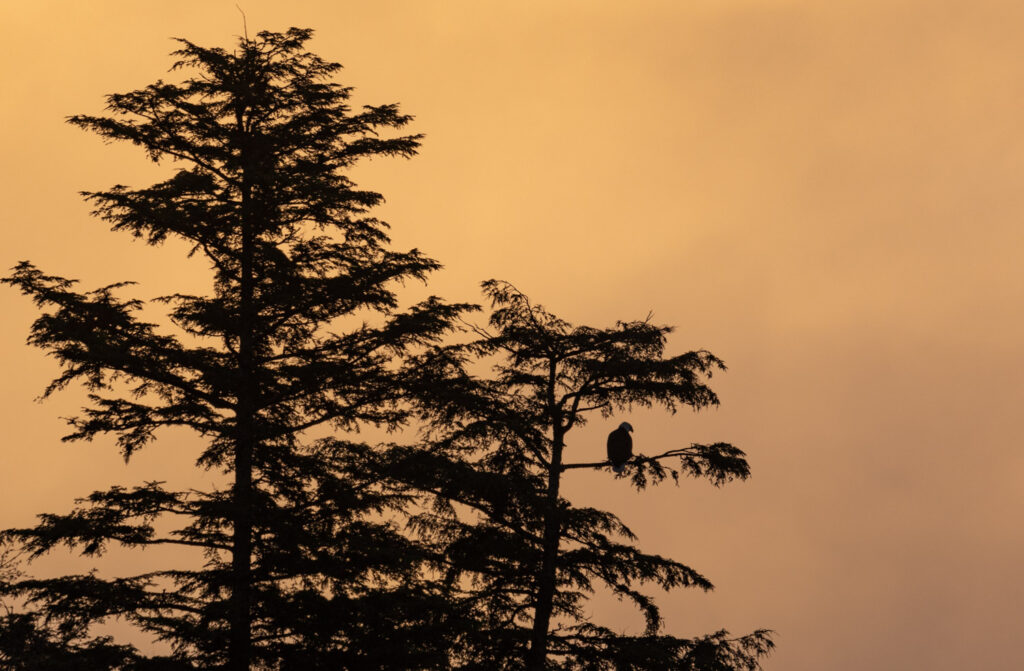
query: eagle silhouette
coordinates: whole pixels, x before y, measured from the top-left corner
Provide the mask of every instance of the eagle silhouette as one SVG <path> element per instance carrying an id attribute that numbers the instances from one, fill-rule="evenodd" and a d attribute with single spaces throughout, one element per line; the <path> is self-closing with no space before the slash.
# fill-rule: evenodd
<path id="1" fill-rule="evenodd" d="M 630 435 L 634 428 L 627 422 L 623 422 L 613 431 L 609 434 L 607 442 L 607 456 L 612 465 L 613 469 L 616 473 L 622 473 L 626 462 L 632 457 L 632 439 Z"/>

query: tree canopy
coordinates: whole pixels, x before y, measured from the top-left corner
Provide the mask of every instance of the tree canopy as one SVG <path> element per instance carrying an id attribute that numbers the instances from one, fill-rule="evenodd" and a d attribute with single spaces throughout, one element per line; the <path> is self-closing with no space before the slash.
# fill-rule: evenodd
<path id="1" fill-rule="evenodd" d="M 608 418 L 636 407 L 660 406 L 672 412 L 682 407 L 698 409 L 719 402 L 705 381 L 723 362 L 705 350 L 666 357 L 665 347 L 670 328 L 643 321 L 621 322 L 610 328 L 574 326 L 535 304 L 508 282 L 488 281 L 483 288 L 493 307 L 488 328 L 475 328 L 476 340 L 439 349 L 426 356 L 435 367 L 448 369 L 449 384 L 425 395 L 421 406 L 428 423 L 426 446 L 393 448 L 400 456 L 394 469 L 428 495 L 410 524 L 442 559 L 443 581 L 453 602 L 463 604 L 483 626 L 466 652 L 469 668 L 584 669 L 714 668 L 697 659 L 715 659 L 723 668 L 754 669 L 772 644 L 767 630 L 732 639 L 724 631 L 702 638 L 688 639 L 665 635 L 659 608 L 640 588 L 647 583 L 667 590 L 682 587 L 713 588 L 708 578 L 683 563 L 641 551 L 631 530 L 612 512 L 574 505 L 560 493 L 565 471 L 582 467 L 610 469 L 608 462 L 574 463 L 566 461 L 567 435 L 593 417 Z M 682 474 L 709 480 L 714 486 L 749 476 L 744 452 L 726 443 L 685 445 L 654 456 L 635 455 L 624 474 L 638 490 Z M 598 585 L 637 606 L 646 618 L 646 632 L 640 636 L 625 636 L 589 620 L 586 604 Z M 483 362 L 493 364 L 491 376 L 473 375 Z"/>
<path id="2" fill-rule="evenodd" d="M 176 238 L 209 264 L 209 291 L 139 299 L 132 281 L 86 289 L 23 260 L 2 280 L 31 298 L 40 309 L 28 342 L 54 356 L 61 369 L 43 396 L 75 384 L 88 390 L 88 404 L 69 420 L 68 442 L 111 436 L 126 461 L 156 441 L 165 427 L 187 427 L 204 441 L 195 466 L 216 476 L 208 489 L 174 489 L 161 480 L 108 486 L 78 498 L 70 512 L 41 514 L 35 526 L 0 531 L 5 547 L 31 560 L 66 545 L 87 558 L 159 545 L 196 549 L 203 560 L 171 569 L 108 577 L 96 571 L 50 578 L 31 578 L 5 554 L 0 573 L 0 661 L 14 669 L 492 669 L 755 669 L 772 644 L 768 631 L 684 638 L 665 634 L 660 611 L 644 586 L 712 588 L 707 578 L 683 563 L 642 551 L 628 527 L 611 512 L 573 505 L 561 492 L 562 478 L 572 469 L 608 467 L 606 462 L 567 462 L 566 436 L 593 417 L 608 418 L 637 407 L 702 408 L 719 402 L 707 381 L 724 364 L 707 350 L 666 355 L 667 327 L 636 320 L 605 328 L 571 325 L 542 308 L 506 282 L 484 283 L 491 310 L 488 327 L 471 326 L 466 316 L 478 306 L 431 298 L 403 306 L 399 285 L 425 279 L 440 264 L 417 250 L 392 250 L 386 223 L 372 215 L 383 196 L 355 185 L 349 170 L 364 158 L 413 156 L 422 137 L 404 132 L 411 118 L 393 104 L 353 108 L 350 89 L 333 81 L 340 67 L 305 50 L 312 31 L 297 28 L 242 38 L 231 51 L 180 40 L 173 67 L 183 78 L 108 97 L 105 116 L 70 116 L 70 123 L 112 141 L 128 141 L 173 171 L 157 184 L 84 193 L 98 218 L 150 245 Z M 657 455 L 632 457 L 624 473 L 638 490 L 686 474 L 720 485 L 750 475 L 744 453 L 728 443 L 681 443 Z M 629 637 L 588 619 L 584 605 L 598 587 L 633 602 L 647 619 L 645 634 Z M 96 628 L 118 618 L 168 645 L 162 654 L 115 640 Z M 357 433 L 366 426 L 419 431 L 413 444 L 368 445 Z M 157 323 L 141 317 L 151 307 L 164 311 Z"/>
<path id="3" fill-rule="evenodd" d="M 306 440 L 303 433 L 317 425 L 348 433 L 365 423 L 394 429 L 408 419 L 402 404 L 403 358 L 410 350 L 437 342 L 464 308 L 433 297 L 402 310 L 394 290 L 399 282 L 422 279 L 439 264 L 416 250 L 401 252 L 388 248 L 387 225 L 370 214 L 381 194 L 358 188 L 346 173 L 360 158 L 413 155 L 420 136 L 394 134 L 410 121 L 394 104 L 351 109 L 349 89 L 331 81 L 339 67 L 304 50 L 312 31 L 291 29 L 284 33 L 262 32 L 229 51 L 181 41 L 173 69 L 189 73 L 182 83 L 157 82 L 143 89 L 107 96 L 108 116 L 72 116 L 69 122 L 108 139 L 140 145 L 151 160 L 172 162 L 173 176 L 147 188 L 121 186 L 84 195 L 114 231 L 125 231 L 151 244 L 178 237 L 209 262 L 213 277 L 209 294 L 158 297 L 176 333 L 140 319 L 144 300 L 123 297 L 129 282 L 78 292 L 75 283 L 22 261 L 4 281 L 32 297 L 43 312 L 33 325 L 28 342 L 53 354 L 63 368 L 46 395 L 77 381 L 89 390 L 90 405 L 72 420 L 68 441 L 113 434 L 126 460 L 153 440 L 161 427 L 187 426 L 207 440 L 197 466 L 226 475 L 225 486 L 208 491 L 168 491 L 160 481 L 93 492 L 68 515 L 42 515 L 39 526 L 3 532 L 35 557 L 62 543 L 94 556 L 114 545 L 132 547 L 167 544 L 201 548 L 207 561 L 203 567 L 105 579 L 93 574 L 8 583 L 7 592 L 26 599 L 64 634 L 113 617 L 123 618 L 170 644 L 181 667 L 244 669 L 301 660 L 312 668 L 346 655 L 394 668 L 407 664 L 416 649 L 389 645 L 380 616 L 381 595 L 402 593 L 404 606 L 429 597 L 404 580 L 416 559 L 407 540 L 380 514 L 402 498 L 365 480 L 369 446 L 346 440 Z M 182 521 L 172 532 L 158 533 L 156 521 L 168 517 Z"/>

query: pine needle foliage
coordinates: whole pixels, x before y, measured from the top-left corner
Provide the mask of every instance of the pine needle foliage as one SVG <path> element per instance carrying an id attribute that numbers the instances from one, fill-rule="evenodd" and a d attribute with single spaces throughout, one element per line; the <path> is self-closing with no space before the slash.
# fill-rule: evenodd
<path id="1" fill-rule="evenodd" d="M 725 630 L 693 639 L 666 635 L 660 611 L 644 587 L 713 589 L 709 579 L 679 561 L 642 551 L 633 532 L 612 512 L 575 505 L 562 494 L 562 479 L 571 468 L 598 468 L 615 478 L 608 462 L 568 463 L 565 456 L 567 434 L 595 417 L 606 419 L 638 407 L 660 407 L 670 412 L 714 406 L 719 400 L 706 381 L 725 365 L 704 349 L 669 357 L 665 350 L 671 328 L 642 321 L 619 322 L 609 329 L 572 325 L 537 305 L 510 283 L 491 280 L 482 285 L 492 307 L 488 328 L 475 327 L 472 342 L 440 348 L 422 356 L 421 368 L 449 378 L 443 390 L 423 389 L 420 407 L 428 426 L 423 436 L 427 449 L 396 446 L 391 450 L 392 470 L 425 494 L 423 509 L 409 519 L 410 529 L 434 548 L 437 577 L 450 597 L 480 628 L 468 632 L 450 666 L 463 669 L 648 671 L 666 669 L 736 670 L 753 671 L 774 645 L 767 629 L 732 638 Z M 726 443 L 681 446 L 655 456 L 634 455 L 623 474 L 638 490 L 683 475 L 706 479 L 716 486 L 750 476 L 744 452 Z M 598 587 L 636 605 L 647 625 L 643 635 L 625 635 L 590 621 L 587 603 Z M 492 374 L 479 373 L 492 363 Z"/>
<path id="2" fill-rule="evenodd" d="M 235 49 L 208 48 L 180 39 L 174 66 L 185 78 L 107 97 L 106 116 L 73 116 L 68 121 L 109 141 L 126 141 L 141 147 L 151 160 L 174 166 L 172 177 L 146 188 L 123 186 L 82 194 L 110 227 L 153 245 L 175 238 L 208 261 L 213 278 L 208 295 L 173 294 L 155 300 L 174 327 L 163 328 L 140 317 L 147 301 L 125 296 L 132 288 L 126 281 L 83 292 L 76 283 L 22 261 L 4 281 L 31 297 L 41 309 L 28 341 L 56 358 L 62 369 L 43 396 L 77 383 L 89 391 L 89 403 L 70 423 L 69 442 L 112 435 L 126 460 L 155 441 L 164 427 L 187 427 L 206 440 L 197 466 L 222 476 L 223 486 L 205 491 L 175 491 L 159 481 L 103 489 L 81 498 L 70 513 L 42 515 L 36 527 L 5 530 L 2 538 L 31 558 L 65 544 L 89 558 L 112 549 L 168 545 L 199 549 L 205 560 L 194 567 L 115 577 L 91 573 L 47 579 L 5 578 L 1 595 L 24 609 L 8 612 L 0 652 L 6 668 L 247 669 L 438 669 L 437 593 L 418 579 L 421 551 L 387 518 L 410 497 L 368 475 L 381 470 L 374 450 L 356 441 L 305 438 L 313 427 L 331 427 L 341 435 L 367 425 L 392 429 L 405 425 L 410 413 L 404 402 L 408 354 L 437 344 L 467 306 L 447 304 L 435 296 L 403 309 L 395 292 L 401 282 L 423 279 L 439 265 L 419 251 L 392 251 L 385 223 L 370 214 L 382 195 L 358 187 L 347 174 L 360 159 L 413 156 L 421 136 L 401 133 L 411 119 L 392 104 L 352 108 L 351 90 L 332 81 L 340 68 L 305 50 L 312 31 L 294 28 L 240 39 Z M 96 625 L 118 618 L 169 644 L 172 654 L 157 658 L 93 634 Z"/>

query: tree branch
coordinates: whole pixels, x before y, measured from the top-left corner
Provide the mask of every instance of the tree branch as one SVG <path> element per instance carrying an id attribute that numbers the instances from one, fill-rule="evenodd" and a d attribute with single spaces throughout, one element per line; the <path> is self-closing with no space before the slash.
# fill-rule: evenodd
<path id="1" fill-rule="evenodd" d="M 691 447 L 668 450 L 660 455 L 648 456 L 641 454 L 637 454 L 632 457 L 626 462 L 627 464 L 636 460 L 656 461 L 677 456 L 700 456 L 700 452 Z M 560 467 L 562 471 L 578 468 L 599 468 L 612 465 L 610 461 L 606 460 L 599 462 L 593 462 L 564 464 Z"/>

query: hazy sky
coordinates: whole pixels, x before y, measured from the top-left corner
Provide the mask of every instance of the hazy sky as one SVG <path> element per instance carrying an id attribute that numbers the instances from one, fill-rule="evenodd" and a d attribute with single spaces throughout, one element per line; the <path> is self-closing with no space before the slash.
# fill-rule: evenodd
<path id="1" fill-rule="evenodd" d="M 672 352 L 705 347 L 725 359 L 730 371 L 713 379 L 723 406 L 699 415 L 630 414 L 637 449 L 650 454 L 694 441 L 729 440 L 748 452 L 754 478 L 719 489 L 695 480 L 638 494 L 606 473 L 569 472 L 566 487 L 578 503 L 610 507 L 639 534 L 642 547 L 686 561 L 716 583 L 715 593 L 678 592 L 661 597 L 669 632 L 689 636 L 725 627 L 738 634 L 763 626 L 779 632 L 768 671 L 959 670 L 1017 671 L 1024 609 L 1024 455 L 1022 451 L 1024 253 L 1024 3 L 874 0 L 540 1 L 244 1 L 249 30 L 313 27 L 313 51 L 345 65 L 341 80 L 356 87 L 356 103 L 400 102 L 427 140 L 414 161 L 379 161 L 358 171 L 361 184 L 384 192 L 396 247 L 419 247 L 445 264 L 430 289 L 452 300 L 476 300 L 479 280 L 508 279 L 563 318 L 596 326 L 647 315 L 674 326 Z M 142 298 L 200 286 L 203 264 L 183 261 L 180 245 L 145 249 L 90 218 L 78 190 L 151 183 L 163 173 L 131 146 L 108 145 L 62 121 L 69 114 L 102 112 L 103 96 L 168 77 L 172 36 L 228 47 L 243 28 L 233 1 L 33 1 L 0 8 L 0 201 L 4 206 L 0 268 L 28 258 L 49 272 L 82 279 L 85 287 L 135 278 Z M 125 467 L 110 442 L 62 446 L 62 415 L 72 414 L 82 397 L 73 391 L 40 405 L 32 402 L 56 371 L 53 362 L 23 344 L 36 309 L 11 289 L 0 290 L 0 354 L 3 358 L 0 526 L 29 524 L 36 512 L 60 511 L 94 488 L 168 477 L 203 483 L 191 470 L 194 440 L 172 432 Z M 615 422 L 587 426 L 570 441 L 570 458 L 597 459 Z M 593 616 L 637 632 L 641 619 L 619 604 L 599 598 Z M 61 557 L 42 567 L 61 570 Z"/>

